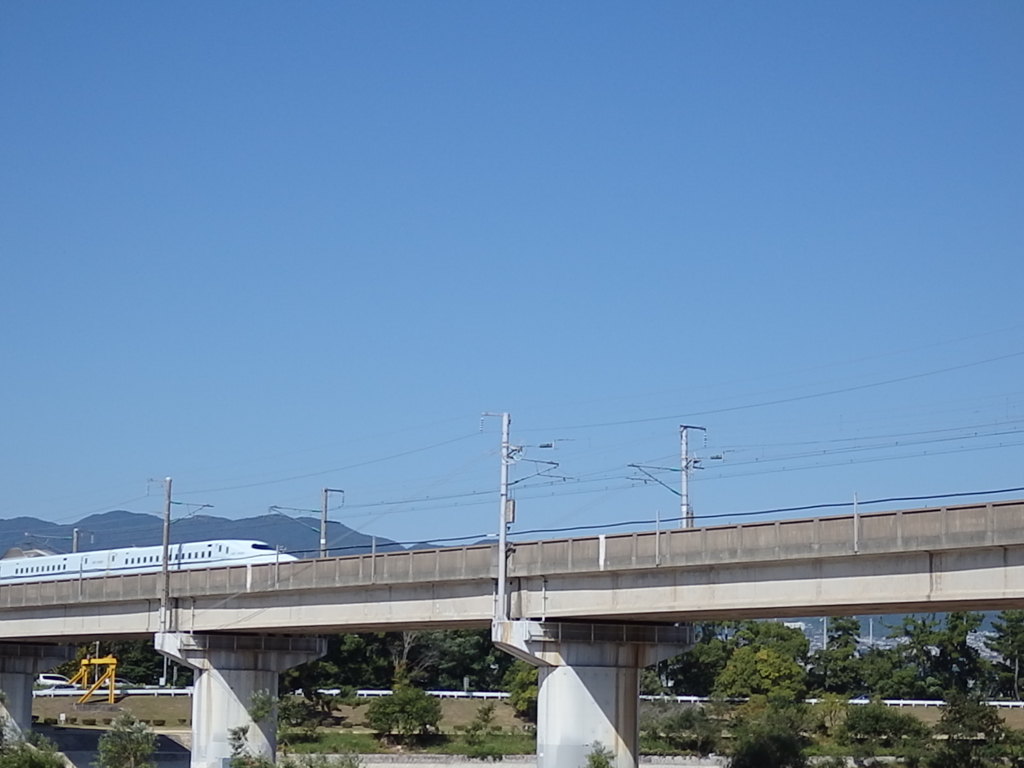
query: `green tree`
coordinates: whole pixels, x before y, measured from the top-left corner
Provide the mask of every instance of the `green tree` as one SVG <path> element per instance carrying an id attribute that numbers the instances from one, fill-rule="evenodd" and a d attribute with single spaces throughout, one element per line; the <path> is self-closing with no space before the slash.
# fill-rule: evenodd
<path id="1" fill-rule="evenodd" d="M 538 669 L 520 659 L 516 659 L 504 676 L 502 683 L 502 689 L 509 693 L 509 703 L 520 717 L 535 722 L 537 715 L 538 677 Z"/>
<path id="2" fill-rule="evenodd" d="M 313 741 L 317 730 L 321 724 L 324 716 L 322 707 L 318 704 L 303 698 L 287 695 L 277 700 L 277 732 L 278 742 L 283 745 L 288 745 L 297 740 L 293 732 L 298 731 L 302 741 Z"/>
<path id="3" fill-rule="evenodd" d="M 1024 657 L 1024 610 L 1007 610 L 999 613 L 992 625 L 996 636 L 988 645 L 1002 657 L 999 665 L 1000 681 L 999 689 L 1001 694 L 1011 696 L 1015 700 L 1020 700 L 1021 661 Z"/>
<path id="4" fill-rule="evenodd" d="M 372 702 L 366 711 L 366 721 L 381 737 L 396 735 L 403 743 L 415 736 L 424 736 L 437 727 L 441 717 L 441 709 L 439 701 L 422 690 L 408 685 L 395 685 L 392 695 L 380 697 Z"/>
<path id="5" fill-rule="evenodd" d="M 468 746 L 479 746 L 488 737 L 500 732 L 501 728 L 494 723 L 496 705 L 495 701 L 488 701 L 479 708 L 471 722 L 467 724 L 463 730 L 463 739 Z"/>
<path id="6" fill-rule="evenodd" d="M 64 768 L 65 764 L 64 757 L 58 753 L 54 743 L 37 735 L 33 735 L 29 743 L 18 739 L 5 743 L 0 751 L 0 768 Z"/>
<path id="7" fill-rule="evenodd" d="M 99 739 L 97 764 L 98 768 L 154 768 L 153 756 L 156 748 L 156 735 L 144 724 L 140 722 L 128 711 L 123 711 L 113 721 L 109 730 Z"/>
<path id="8" fill-rule="evenodd" d="M 278 689 L 283 693 L 301 690 L 304 696 L 326 714 L 331 705 L 330 699 L 319 693 L 320 689 L 339 688 L 352 691 L 358 688 L 389 688 L 393 679 L 393 666 L 390 653 L 388 636 L 383 633 L 336 634 L 329 637 L 327 653 L 322 657 L 282 673 Z"/>
<path id="9" fill-rule="evenodd" d="M 905 761 L 918 762 L 927 752 L 930 745 L 931 732 L 922 722 L 912 715 L 890 708 L 878 701 L 866 705 L 852 706 L 848 708 L 839 740 L 851 747 L 853 756 L 859 759 L 872 757 L 878 754 L 893 755 Z"/>
<path id="10" fill-rule="evenodd" d="M 1005 726 L 997 711 L 976 698 L 954 691 L 949 697 L 939 722 L 934 730 L 944 737 L 929 764 L 935 768 L 985 768 L 1002 764 L 1003 745 L 1007 735 Z"/>
<path id="11" fill-rule="evenodd" d="M 780 656 L 791 659 L 802 665 L 806 663 L 809 650 L 809 643 L 802 631 L 777 621 L 743 621 L 738 624 L 732 637 L 733 644 L 737 647 L 749 647 L 769 649 Z"/>
<path id="12" fill-rule="evenodd" d="M 829 628 L 826 646 L 812 654 L 809 679 L 812 689 L 821 693 L 835 693 L 849 696 L 862 693 L 864 689 L 863 665 L 857 651 L 857 646 L 860 629 L 860 621 L 852 617 L 837 617 L 829 619 Z"/>
<path id="13" fill-rule="evenodd" d="M 725 668 L 715 681 L 713 693 L 718 698 L 740 698 L 762 695 L 779 702 L 792 702 L 801 700 L 806 692 L 805 671 L 793 658 L 787 657 L 770 648 L 749 645 L 738 648 L 731 656 Z"/>
<path id="14" fill-rule="evenodd" d="M 418 683 L 428 689 L 461 690 L 467 677 L 470 690 L 496 690 L 500 685 L 503 677 L 514 661 L 513 657 L 497 649 L 491 640 L 490 630 L 451 630 L 421 633 L 415 655 L 417 663 L 421 657 L 428 663 L 419 665 Z"/>
<path id="15" fill-rule="evenodd" d="M 705 755 L 715 751 L 721 739 L 722 726 L 720 720 L 712 716 L 704 706 L 681 706 L 674 702 L 645 702 L 641 709 L 641 737 L 645 743 L 656 745 L 660 748 Z"/>
<path id="16" fill-rule="evenodd" d="M 889 648 L 872 648 L 862 654 L 860 667 L 866 691 L 873 696 L 881 698 L 935 698 L 942 692 L 935 690 L 925 690 L 924 685 L 927 681 L 921 679 L 917 667 L 909 662 L 900 646 Z M 931 681 L 934 687 L 936 681 Z"/>
<path id="17" fill-rule="evenodd" d="M 659 674 L 670 682 L 672 691 L 679 695 L 710 696 L 717 676 L 723 671 L 735 647 L 733 642 L 723 638 L 724 624 L 709 622 L 700 625 L 697 630 L 698 639 L 695 645 L 685 653 L 658 665 Z"/>
<path id="18" fill-rule="evenodd" d="M 972 687 L 986 685 L 990 670 L 978 651 L 968 643 L 968 636 L 980 627 L 983 617 L 980 613 L 955 612 L 946 615 L 944 622 L 940 622 L 934 614 L 923 617 L 905 616 L 900 626 L 889 635 L 905 641 L 898 647 L 906 663 L 916 670 L 917 685 L 912 697 L 941 697 L 948 691 L 968 692 Z"/>
<path id="19" fill-rule="evenodd" d="M 732 754 L 729 768 L 805 768 L 808 763 L 803 751 L 808 742 L 804 735 L 805 717 L 802 708 L 769 706 L 765 709 L 748 713 L 741 717 L 734 728 Z"/>

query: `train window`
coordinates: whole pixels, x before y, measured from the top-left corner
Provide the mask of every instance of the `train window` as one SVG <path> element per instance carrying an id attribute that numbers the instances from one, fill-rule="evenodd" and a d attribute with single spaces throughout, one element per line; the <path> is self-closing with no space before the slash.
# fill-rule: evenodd
<path id="1" fill-rule="evenodd" d="M 252 549 L 259 550 L 274 551 L 274 547 L 266 544 L 261 544 L 255 543 L 251 545 Z"/>

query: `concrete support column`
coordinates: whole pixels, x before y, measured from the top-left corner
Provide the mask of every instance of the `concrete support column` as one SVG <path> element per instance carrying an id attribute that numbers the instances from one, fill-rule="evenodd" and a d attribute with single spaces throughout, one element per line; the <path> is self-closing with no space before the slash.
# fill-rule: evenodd
<path id="1" fill-rule="evenodd" d="M 231 729 L 247 727 L 246 742 L 251 753 L 274 759 L 276 752 L 276 711 L 256 723 L 249 714 L 254 694 L 264 692 L 272 698 L 278 694 L 278 674 L 282 671 L 317 658 L 326 652 L 326 641 L 320 638 L 217 635 L 194 635 L 175 633 L 157 633 L 155 643 L 158 652 L 196 671 L 192 707 L 192 745 L 191 768 L 223 768 L 231 755 L 229 736 Z"/>
<path id="2" fill-rule="evenodd" d="M 27 735 L 32 730 L 32 713 L 33 685 L 38 674 L 74 657 L 75 649 L 69 646 L 54 646 L 27 644 L 0 643 L 0 689 L 4 694 L 6 702 L 0 704 L 0 715 L 7 721 L 3 725 L 9 735 L 17 737 Z"/>
<path id="3" fill-rule="evenodd" d="M 615 768 L 637 768 L 639 755 L 638 737 L 639 672 L 644 667 L 679 654 L 692 645 L 691 627 L 575 624 L 521 621 L 495 622 L 492 627 L 492 639 L 502 649 L 539 667 L 537 750 L 537 768 L 565 768 L 586 765 L 587 756 L 598 744 L 611 752 Z"/>

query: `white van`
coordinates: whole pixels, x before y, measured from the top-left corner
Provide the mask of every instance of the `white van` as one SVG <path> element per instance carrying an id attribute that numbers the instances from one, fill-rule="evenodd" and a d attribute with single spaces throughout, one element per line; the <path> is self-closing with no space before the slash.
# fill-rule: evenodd
<path id="1" fill-rule="evenodd" d="M 36 682 L 37 686 L 49 688 L 60 687 L 71 687 L 69 678 L 63 675 L 52 673 L 44 673 L 38 675 Z"/>

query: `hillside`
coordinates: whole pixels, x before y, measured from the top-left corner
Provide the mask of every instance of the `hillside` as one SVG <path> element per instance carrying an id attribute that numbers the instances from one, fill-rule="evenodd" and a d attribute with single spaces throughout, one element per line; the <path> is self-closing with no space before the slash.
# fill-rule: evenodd
<path id="1" fill-rule="evenodd" d="M 79 549 L 83 551 L 160 544 L 162 537 L 162 521 L 160 516 L 119 510 L 85 517 L 77 523 L 61 525 L 31 517 L 0 519 L 0 554 L 12 547 L 38 547 L 60 552 L 70 552 L 73 528 L 80 530 Z M 279 515 L 266 515 L 240 519 L 230 519 L 206 515 L 196 515 L 172 522 L 170 539 L 172 543 L 219 539 L 258 539 L 301 557 L 314 556 L 319 548 L 319 520 L 315 518 L 290 518 Z M 331 555 L 367 553 L 371 551 L 371 537 L 336 522 L 329 522 L 327 539 Z M 377 551 L 396 551 L 404 548 L 389 539 L 377 538 Z"/>

